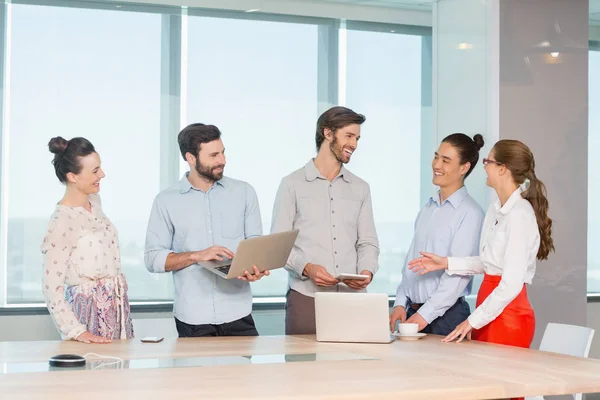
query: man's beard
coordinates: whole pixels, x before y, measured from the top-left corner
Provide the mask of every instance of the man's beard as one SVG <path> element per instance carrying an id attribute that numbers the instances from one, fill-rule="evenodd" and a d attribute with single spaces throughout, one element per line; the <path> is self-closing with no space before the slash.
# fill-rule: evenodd
<path id="1" fill-rule="evenodd" d="M 196 160 L 195 169 L 200 176 L 204 177 L 212 181 L 217 181 L 222 179 L 224 171 L 224 165 L 219 165 L 211 167 L 203 165 L 197 157 Z M 222 168 L 222 170 L 218 172 L 214 171 L 219 168 Z"/>
<path id="2" fill-rule="evenodd" d="M 335 134 L 333 139 L 330 143 L 330 149 L 332 153 L 338 162 L 345 164 L 349 162 L 350 158 L 349 157 L 346 159 L 344 151 L 342 146 L 339 145 L 337 137 Z"/>

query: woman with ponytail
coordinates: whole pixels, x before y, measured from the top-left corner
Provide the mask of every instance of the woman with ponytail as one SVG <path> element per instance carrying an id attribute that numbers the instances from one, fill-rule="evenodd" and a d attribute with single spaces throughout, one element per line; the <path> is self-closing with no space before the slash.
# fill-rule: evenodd
<path id="1" fill-rule="evenodd" d="M 487 175 L 487 185 L 494 188 L 499 200 L 490 207 L 486 215 L 480 241 L 480 257 L 444 257 L 422 252 L 422 257 L 413 260 L 408 264 L 411 270 L 421 275 L 433 271 L 445 269 L 449 275 L 464 275 L 485 274 L 477 299 L 477 308 L 469 318 L 443 339 L 443 341 L 461 341 L 472 333 L 473 339 L 488 342 L 527 348 L 532 344 L 535 328 L 535 316 L 527 297 L 526 285 L 530 285 L 536 269 L 536 260 L 546 260 L 554 247 L 551 235 L 552 221 L 548 216 L 548 203 L 545 186 L 536 176 L 534 156 L 526 145 L 516 140 L 501 140 L 494 145 L 487 158 L 482 159 Z"/>

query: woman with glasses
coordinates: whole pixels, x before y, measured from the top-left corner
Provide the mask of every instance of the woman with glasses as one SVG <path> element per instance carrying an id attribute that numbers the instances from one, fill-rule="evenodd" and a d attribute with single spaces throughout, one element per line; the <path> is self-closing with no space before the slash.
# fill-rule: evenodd
<path id="1" fill-rule="evenodd" d="M 100 164 L 100 158 L 93 145 L 85 138 L 74 138 L 68 141 L 61 137 L 55 137 L 49 141 L 49 149 L 54 155 L 53 162 L 56 176 L 66 187 L 64 196 L 57 205 L 48 225 L 48 230 L 42 244 L 44 259 L 43 291 L 48 309 L 63 338 L 88 343 L 108 343 L 112 339 L 125 339 L 134 338 L 125 278 L 121 272 L 120 255 L 117 232 L 114 226 L 102 211 L 99 196 L 100 182 L 105 176 Z"/>
<path id="2" fill-rule="evenodd" d="M 480 206 L 468 193 L 464 182 L 478 163 L 480 150 L 484 144 L 483 138 L 479 133 L 472 138 L 462 133 L 453 133 L 442 141 L 432 160 L 432 181 L 439 189 L 423 206 L 416 218 L 413 238 L 403 269 L 402 280 L 397 289 L 396 301 L 390 317 L 390 328 L 393 332 L 397 321 L 417 324 L 420 332 L 442 335 L 447 335 L 451 332 L 470 315 L 470 308 L 464 297 L 471 292 L 472 276 L 450 276 L 442 271 L 426 276 L 418 276 L 407 270 L 407 262 L 418 256 L 420 251 L 425 251 L 440 254 L 444 256 L 473 256 L 479 254 L 479 239 L 484 218 L 484 211 Z"/>
<path id="3" fill-rule="evenodd" d="M 483 159 L 487 176 L 487 185 L 494 189 L 499 200 L 490 206 L 486 216 L 480 242 L 480 257 L 442 257 L 429 253 L 421 253 L 422 257 L 411 260 L 409 268 L 420 275 L 445 269 L 449 275 L 462 275 L 485 274 L 477 299 L 477 307 L 470 317 L 442 340 L 449 342 L 457 339 L 459 343 L 472 332 L 472 339 L 488 342 L 528 348 L 533 340 L 535 325 L 535 315 L 527 297 L 526 285 L 531 284 L 536 268 L 536 260 L 545 260 L 555 248 L 551 234 L 552 221 L 548 216 L 548 203 L 545 186 L 536 176 L 534 156 L 526 145 L 516 140 L 501 140 L 494 145 L 487 158 Z"/>

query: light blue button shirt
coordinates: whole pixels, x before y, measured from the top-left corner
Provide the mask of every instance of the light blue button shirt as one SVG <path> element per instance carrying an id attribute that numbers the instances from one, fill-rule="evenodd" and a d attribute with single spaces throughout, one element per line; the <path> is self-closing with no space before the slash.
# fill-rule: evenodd
<path id="1" fill-rule="evenodd" d="M 218 181 L 206 192 L 193 187 L 188 180 L 186 174 L 179 183 L 159 193 L 154 202 L 148 225 L 145 249 L 145 263 L 149 271 L 155 273 L 165 273 L 165 264 L 168 254 L 202 250 L 215 245 L 224 246 L 235 252 L 241 240 L 262 235 L 262 225 L 257 195 L 252 186 L 245 182 L 225 177 Z M 252 312 L 252 295 L 249 283 L 237 279 L 229 280 L 221 278 L 195 264 L 172 273 L 175 286 L 174 315 L 180 321 L 193 325 L 227 323 L 244 317 Z"/>
<path id="2" fill-rule="evenodd" d="M 440 204 L 439 193 L 432 197 L 428 201 L 420 211 L 416 219 L 414 236 L 403 267 L 403 278 L 397 290 L 395 306 L 406 306 L 409 299 L 414 303 L 424 304 L 417 312 L 429 323 L 441 316 L 462 296 L 470 294 L 472 285 L 471 276 L 451 276 L 442 271 L 438 271 L 420 276 L 407 269 L 408 261 L 420 257 L 420 251 L 430 252 L 442 256 L 477 256 L 479 252 L 479 242 L 482 225 L 485 215 L 483 210 L 477 202 L 468 194 L 467 189 L 463 186 Z"/>

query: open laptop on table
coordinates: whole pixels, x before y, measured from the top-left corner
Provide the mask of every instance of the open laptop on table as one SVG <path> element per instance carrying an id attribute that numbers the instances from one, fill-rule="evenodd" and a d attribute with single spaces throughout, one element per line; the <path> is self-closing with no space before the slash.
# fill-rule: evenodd
<path id="1" fill-rule="evenodd" d="M 298 234 L 298 230 L 289 231 L 256 237 L 243 240 L 239 243 L 237 250 L 233 259 L 224 259 L 221 261 L 209 261 L 197 263 L 211 272 L 225 279 L 235 279 L 247 271 L 252 274 L 254 265 L 262 272 L 282 267 L 286 264 Z"/>
<path id="2" fill-rule="evenodd" d="M 384 293 L 350 293 L 328 292 L 316 292 L 315 297 L 316 333 L 317 341 L 334 342 L 369 343 L 390 343 L 396 338 L 391 335 L 389 325 L 389 304 L 388 295 Z"/>

